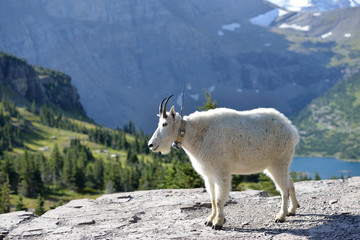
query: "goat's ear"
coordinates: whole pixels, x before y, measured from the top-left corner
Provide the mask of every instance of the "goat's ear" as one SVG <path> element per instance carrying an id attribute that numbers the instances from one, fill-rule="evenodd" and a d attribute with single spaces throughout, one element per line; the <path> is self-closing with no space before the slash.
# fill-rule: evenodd
<path id="1" fill-rule="evenodd" d="M 169 113 L 171 119 L 174 120 L 175 120 L 176 113 L 175 110 L 174 106 L 172 106 Z"/>

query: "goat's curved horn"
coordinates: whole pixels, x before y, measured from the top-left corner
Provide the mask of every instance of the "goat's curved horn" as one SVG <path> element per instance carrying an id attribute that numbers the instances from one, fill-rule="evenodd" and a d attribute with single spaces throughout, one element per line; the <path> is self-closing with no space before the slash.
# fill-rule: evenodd
<path id="1" fill-rule="evenodd" d="M 167 98 L 164 98 L 159 106 L 159 115 L 161 115 L 163 111 L 163 104 L 166 99 Z"/>
<path id="2" fill-rule="evenodd" d="M 172 96 L 174 96 L 175 95 L 171 95 L 171 96 L 169 96 L 166 100 L 163 110 L 163 118 L 167 118 L 166 110 L 168 101 L 169 101 Z"/>

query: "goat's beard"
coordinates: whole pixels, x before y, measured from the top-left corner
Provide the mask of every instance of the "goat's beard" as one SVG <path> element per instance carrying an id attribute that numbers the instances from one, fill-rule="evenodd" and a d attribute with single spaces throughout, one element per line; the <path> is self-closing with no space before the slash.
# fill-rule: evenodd
<path id="1" fill-rule="evenodd" d="M 163 150 L 159 151 L 164 155 L 166 155 L 172 150 L 170 149 L 165 149 L 167 150 Z"/>
<path id="2" fill-rule="evenodd" d="M 165 147 L 160 150 L 160 151 L 163 155 L 167 155 L 171 150 L 171 146 L 167 147 Z"/>

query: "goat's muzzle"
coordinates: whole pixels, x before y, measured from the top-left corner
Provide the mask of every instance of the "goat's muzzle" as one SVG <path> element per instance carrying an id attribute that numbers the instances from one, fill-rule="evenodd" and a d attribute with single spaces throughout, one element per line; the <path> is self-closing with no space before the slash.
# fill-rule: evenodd
<path id="1" fill-rule="evenodd" d="M 154 146 L 153 144 L 149 144 L 148 146 L 151 151 L 155 151 L 159 146 L 155 147 Z"/>

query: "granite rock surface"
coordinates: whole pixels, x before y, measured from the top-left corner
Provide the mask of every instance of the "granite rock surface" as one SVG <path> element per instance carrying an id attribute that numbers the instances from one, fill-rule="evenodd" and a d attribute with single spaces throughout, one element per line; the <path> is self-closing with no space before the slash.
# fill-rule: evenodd
<path id="1" fill-rule="evenodd" d="M 227 222 L 222 231 L 216 231 L 204 225 L 205 219 L 211 212 L 208 194 L 204 189 L 178 190 L 158 190 L 133 192 L 104 195 L 95 200 L 88 199 L 74 200 L 65 205 L 49 211 L 38 218 L 31 213 L 19 212 L 0 215 L 0 230 L 3 238 L 8 239 L 288 239 L 359 239 L 360 227 L 360 177 L 354 177 L 347 180 L 329 180 L 298 182 L 295 185 L 298 199 L 301 206 L 298 210 L 296 216 L 287 217 L 285 223 L 274 223 L 275 216 L 280 208 L 280 196 L 268 197 L 267 193 L 263 191 L 248 190 L 243 192 L 231 192 L 230 196 L 225 208 Z"/>

